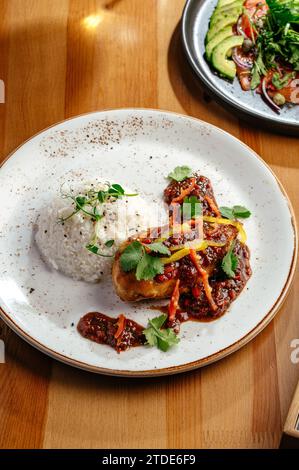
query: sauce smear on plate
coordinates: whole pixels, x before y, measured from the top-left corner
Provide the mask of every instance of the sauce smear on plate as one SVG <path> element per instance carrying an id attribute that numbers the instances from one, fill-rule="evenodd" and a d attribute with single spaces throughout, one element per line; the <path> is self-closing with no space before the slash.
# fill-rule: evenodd
<path id="1" fill-rule="evenodd" d="M 100 344 L 106 344 L 112 347 L 119 353 L 133 347 L 145 344 L 145 338 L 143 334 L 144 327 L 133 321 L 121 315 L 117 318 L 113 318 L 98 312 L 90 312 L 83 316 L 78 323 L 77 329 L 82 336 L 90 340 Z"/>

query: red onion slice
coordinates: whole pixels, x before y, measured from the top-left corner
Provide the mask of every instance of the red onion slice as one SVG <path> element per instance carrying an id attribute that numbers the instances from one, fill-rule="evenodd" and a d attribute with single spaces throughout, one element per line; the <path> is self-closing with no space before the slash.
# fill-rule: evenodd
<path id="1" fill-rule="evenodd" d="M 232 53 L 232 57 L 235 63 L 241 68 L 245 70 L 248 70 L 252 68 L 253 64 L 253 56 L 247 54 L 243 52 L 242 47 L 235 47 Z"/>
<path id="2" fill-rule="evenodd" d="M 262 80 L 262 89 L 263 95 L 266 101 L 273 110 L 279 114 L 281 110 L 279 106 L 272 100 L 268 94 L 266 86 L 267 86 L 267 77 L 264 77 Z"/>

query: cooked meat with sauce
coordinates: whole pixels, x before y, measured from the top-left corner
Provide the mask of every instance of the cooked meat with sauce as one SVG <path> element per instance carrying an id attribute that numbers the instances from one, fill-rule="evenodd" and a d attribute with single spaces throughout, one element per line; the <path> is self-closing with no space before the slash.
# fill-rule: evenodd
<path id="1" fill-rule="evenodd" d="M 195 196 L 202 205 L 203 213 L 205 215 L 215 216 L 216 217 L 221 215 L 215 198 L 213 189 L 210 180 L 204 176 L 195 173 L 194 177 L 186 179 L 180 182 L 176 181 L 172 181 L 167 187 L 164 192 L 164 200 L 169 206 L 173 203 L 184 203 L 183 198 L 187 196 Z"/>
<path id="2" fill-rule="evenodd" d="M 137 240 L 146 245 L 145 241 L 149 241 L 144 234 L 139 237 L 131 238 L 122 245 L 116 254 L 112 272 L 112 276 L 116 292 L 121 299 L 125 301 L 137 301 L 147 299 L 162 299 L 169 298 L 172 293 L 177 279 L 181 278 L 181 289 L 185 290 L 198 281 L 198 274 L 192 263 L 187 256 L 176 261 L 165 264 L 164 270 L 163 274 L 158 274 L 151 280 L 137 280 L 134 272 L 125 272 L 121 269 L 120 260 L 121 255 L 125 249 L 133 240 Z M 222 226 L 204 222 L 203 227 L 204 238 L 208 241 L 214 242 L 222 246 L 208 246 L 206 250 L 198 253 L 202 266 L 206 269 L 208 273 L 212 273 L 216 266 L 224 257 L 231 243 L 238 236 L 238 230 L 233 226 L 228 225 Z M 195 239 L 197 231 L 192 229 L 188 232 L 184 233 L 180 236 L 170 237 L 163 242 L 165 246 L 171 249 L 180 246 Z M 155 242 L 154 238 L 151 242 Z"/>
<path id="3" fill-rule="evenodd" d="M 170 226 L 177 228 L 179 223 L 182 230 L 174 234 L 170 232 L 163 237 L 164 229 L 160 227 L 139 235 L 126 241 L 117 252 L 113 266 L 112 276 L 116 292 L 122 300 L 129 301 L 170 298 L 168 325 L 176 328 L 179 323 L 187 318 L 205 319 L 218 317 L 223 314 L 245 286 L 251 274 L 249 250 L 245 244 L 246 236 L 241 222 L 222 217 L 209 179 L 198 174 L 180 181 L 172 181 L 164 191 L 164 198 L 170 209 Z M 122 256 L 135 243 L 141 255 L 162 269 L 150 279 L 147 274 L 142 279 L 137 269 L 122 268 Z M 194 215 L 187 221 L 172 218 L 179 205 L 179 214 L 184 214 L 183 205 L 194 200 L 201 205 L 201 213 L 195 221 Z M 202 237 L 198 240 L 198 225 L 201 220 L 202 226 Z M 223 271 L 223 264 L 225 260 L 233 266 Z M 163 250 L 157 251 L 157 244 L 163 245 Z M 149 239 L 149 233 L 157 235 Z M 228 269 L 234 270 L 229 276 Z M 169 255 L 163 254 L 166 248 Z"/>
<path id="4" fill-rule="evenodd" d="M 197 173 L 190 176 L 192 170 L 185 166 L 176 168 L 169 176 L 172 180 L 164 191 L 164 199 L 169 208 L 169 225 L 149 229 L 126 240 L 119 248 L 115 255 L 112 270 L 112 278 L 116 292 L 123 301 L 137 301 L 151 299 L 170 299 L 168 305 L 157 307 L 164 314 L 150 320 L 147 329 L 121 314 L 116 319 L 98 312 L 90 312 L 81 318 L 77 327 L 79 333 L 84 337 L 101 344 L 107 344 L 119 353 L 133 347 L 147 344 L 165 351 L 179 341 L 177 337 L 181 323 L 189 320 L 210 321 L 222 316 L 243 289 L 251 275 L 250 255 L 243 226 L 235 217 L 248 218 L 251 211 L 241 206 L 219 208 L 209 179 Z"/>

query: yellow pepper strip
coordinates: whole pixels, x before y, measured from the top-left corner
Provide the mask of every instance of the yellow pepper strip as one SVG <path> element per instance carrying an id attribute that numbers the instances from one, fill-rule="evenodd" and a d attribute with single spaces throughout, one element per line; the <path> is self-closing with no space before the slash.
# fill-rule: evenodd
<path id="1" fill-rule="evenodd" d="M 238 229 L 240 237 L 240 241 L 244 244 L 246 243 L 247 238 L 246 233 L 241 223 L 237 221 L 229 219 L 212 217 L 210 216 L 203 216 L 203 220 L 206 222 L 215 223 L 234 226 Z"/>
<path id="2" fill-rule="evenodd" d="M 186 256 L 190 253 L 190 248 L 184 248 L 180 250 L 179 250 L 169 257 L 166 257 L 160 258 L 163 264 L 169 264 L 173 262 L 175 262 L 181 259 Z"/>
<path id="3" fill-rule="evenodd" d="M 173 254 L 169 257 L 160 258 L 163 264 L 169 264 L 173 262 L 175 262 L 190 254 L 190 249 L 192 249 L 196 251 L 201 251 L 205 250 L 208 246 L 212 246 L 221 247 L 226 245 L 224 244 L 223 244 L 211 241 L 204 240 L 197 246 L 196 247 L 190 246 L 190 248 L 187 247 L 179 249 Z"/>
<path id="4" fill-rule="evenodd" d="M 177 251 L 184 248 L 193 248 L 197 251 L 201 251 L 205 249 L 209 246 L 216 247 L 221 247 L 225 246 L 225 243 L 220 243 L 212 241 L 205 240 L 200 242 L 201 243 L 196 246 L 193 246 L 196 242 L 196 240 L 192 240 L 194 241 L 189 241 L 187 242 L 183 245 L 172 246 L 169 248 L 171 252 L 172 251 Z M 190 246 L 187 245 L 189 244 Z"/>

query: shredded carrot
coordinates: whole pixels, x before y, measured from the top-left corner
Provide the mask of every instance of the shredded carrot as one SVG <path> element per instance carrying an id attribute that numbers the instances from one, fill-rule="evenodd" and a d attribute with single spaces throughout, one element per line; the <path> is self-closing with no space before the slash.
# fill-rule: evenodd
<path id="1" fill-rule="evenodd" d="M 221 214 L 213 199 L 206 195 L 205 194 L 205 199 L 208 203 L 210 207 L 210 208 L 216 215 L 216 217 L 220 217 L 221 215 Z"/>
<path id="2" fill-rule="evenodd" d="M 126 317 L 122 314 L 120 314 L 118 318 L 117 324 L 118 328 L 115 334 L 114 335 L 115 339 L 118 339 L 122 333 L 125 327 Z"/>
<path id="3" fill-rule="evenodd" d="M 180 280 L 179 278 L 176 282 L 176 283 L 170 302 L 168 308 L 168 316 L 169 320 L 174 320 L 177 311 L 180 293 L 179 290 Z"/>
<path id="4" fill-rule="evenodd" d="M 190 183 L 187 188 L 181 190 L 181 192 L 179 196 L 175 198 L 171 201 L 171 204 L 175 203 L 179 203 L 183 201 L 185 197 L 187 197 L 193 190 L 195 186 L 196 182 L 196 178 L 191 178 L 190 181 Z"/>
<path id="5" fill-rule="evenodd" d="M 194 249 L 190 249 L 190 258 L 196 268 L 202 279 L 203 284 L 205 292 L 206 295 L 211 307 L 213 311 L 217 311 L 217 306 L 212 296 L 212 291 L 211 287 L 209 283 L 208 274 L 202 267 L 199 262 L 197 257 L 196 252 Z"/>

